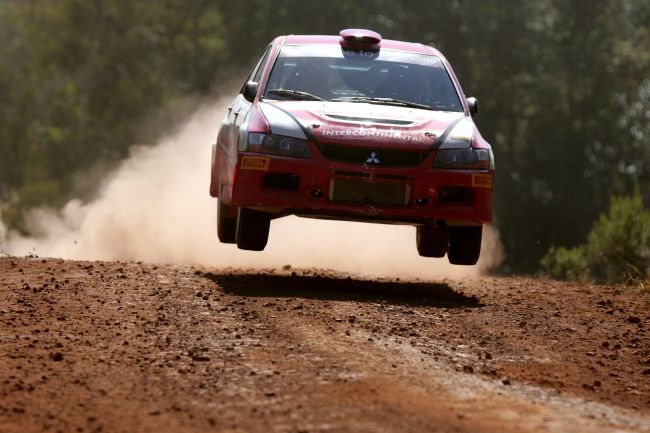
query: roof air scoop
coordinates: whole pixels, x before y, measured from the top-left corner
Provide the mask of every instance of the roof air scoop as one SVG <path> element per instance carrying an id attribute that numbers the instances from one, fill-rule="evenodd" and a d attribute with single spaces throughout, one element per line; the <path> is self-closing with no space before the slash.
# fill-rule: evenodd
<path id="1" fill-rule="evenodd" d="M 365 29 L 345 29 L 340 32 L 341 40 L 340 42 L 343 47 L 355 49 L 378 50 L 382 39 L 381 35 L 379 33 Z"/>

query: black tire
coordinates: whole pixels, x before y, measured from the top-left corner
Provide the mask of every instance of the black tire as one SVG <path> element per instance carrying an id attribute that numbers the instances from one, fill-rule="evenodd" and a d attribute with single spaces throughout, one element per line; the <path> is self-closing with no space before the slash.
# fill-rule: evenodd
<path id="1" fill-rule="evenodd" d="M 437 258 L 444 257 L 448 250 L 449 240 L 448 232 L 446 228 L 431 226 L 417 226 L 416 239 L 417 250 L 420 256 L 427 257 L 435 257 Z"/>
<path id="2" fill-rule="evenodd" d="M 220 197 L 218 203 L 217 232 L 220 242 L 232 244 L 236 243 L 236 236 L 237 218 L 233 217 L 229 217 L 231 207 L 224 204 Z"/>
<path id="3" fill-rule="evenodd" d="M 270 217 L 267 213 L 239 207 L 238 212 L 236 234 L 236 241 L 238 249 L 257 251 L 263 251 L 267 243 L 270 227 Z"/>
<path id="4" fill-rule="evenodd" d="M 449 227 L 449 244 L 448 259 L 451 264 L 460 265 L 472 265 L 476 264 L 480 255 L 482 235 L 482 226 L 472 226 L 468 227 Z"/>

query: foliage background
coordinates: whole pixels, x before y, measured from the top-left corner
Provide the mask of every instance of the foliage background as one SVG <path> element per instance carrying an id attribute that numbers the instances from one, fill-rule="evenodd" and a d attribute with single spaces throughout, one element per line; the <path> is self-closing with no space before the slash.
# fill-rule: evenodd
<path id="1" fill-rule="evenodd" d="M 569 248 L 552 246 L 541 263 L 551 276 L 562 279 L 615 283 L 622 282 L 633 284 L 639 283 L 643 287 L 650 282 L 650 210 L 645 210 L 638 190 L 632 197 L 613 197 L 608 214 L 601 214 L 594 224 L 584 244 Z"/>
<path id="2" fill-rule="evenodd" d="M 584 241 L 597 215 L 608 210 L 611 196 L 629 194 L 638 188 L 647 204 L 650 197 L 650 3 L 646 0 L 524 0 L 516 2 L 501 0 L 306 1 L 144 0 L 0 0 L 0 202 L 6 203 L 1 217 L 11 226 L 20 229 L 23 212 L 36 205 L 60 205 L 79 191 L 78 174 L 97 171 L 96 166 L 121 160 L 134 142 L 147 142 L 141 125 L 159 109 L 182 97 L 208 94 L 234 73 L 250 66 L 275 35 L 293 33 L 335 34 L 345 27 L 366 27 L 379 31 L 384 37 L 433 44 L 449 58 L 467 94 L 478 97 L 482 108 L 477 120 L 484 136 L 493 144 L 497 160 L 495 216 L 507 253 L 504 272 L 533 272 L 550 246 L 574 246 Z"/>

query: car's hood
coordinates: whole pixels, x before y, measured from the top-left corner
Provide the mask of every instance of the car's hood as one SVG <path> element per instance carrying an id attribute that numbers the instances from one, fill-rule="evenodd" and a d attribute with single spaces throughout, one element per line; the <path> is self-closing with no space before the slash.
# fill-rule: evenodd
<path id="1" fill-rule="evenodd" d="M 450 147 L 447 142 L 454 141 L 453 147 L 469 147 L 475 131 L 475 126 L 470 118 L 459 112 L 448 112 L 363 103 L 315 101 L 275 101 L 267 100 L 259 103 L 260 108 L 267 119 L 273 133 L 314 140 L 319 143 L 354 143 L 362 146 L 389 147 L 429 148 L 433 145 L 445 147 Z M 444 140 L 448 137 L 454 140 Z"/>

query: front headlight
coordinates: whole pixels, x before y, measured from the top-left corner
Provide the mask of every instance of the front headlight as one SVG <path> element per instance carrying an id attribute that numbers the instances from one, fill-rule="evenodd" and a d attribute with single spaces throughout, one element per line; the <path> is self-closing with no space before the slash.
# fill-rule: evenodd
<path id="1" fill-rule="evenodd" d="M 295 138 L 277 135 L 260 133 L 249 133 L 248 138 L 247 151 L 296 157 L 305 158 L 311 158 L 311 151 L 307 141 Z"/>
<path id="2" fill-rule="evenodd" d="M 490 149 L 482 149 L 469 148 L 465 149 L 457 149 L 439 150 L 436 155 L 433 165 L 434 168 L 459 169 L 494 169 L 494 161 L 492 153 Z"/>

